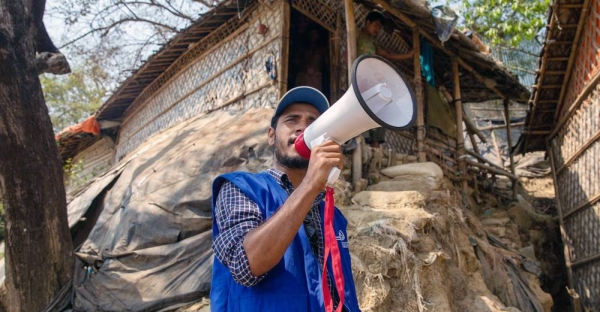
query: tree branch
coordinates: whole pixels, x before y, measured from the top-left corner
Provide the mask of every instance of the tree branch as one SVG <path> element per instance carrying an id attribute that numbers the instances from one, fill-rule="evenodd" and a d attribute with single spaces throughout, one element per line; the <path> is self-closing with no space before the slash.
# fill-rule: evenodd
<path id="1" fill-rule="evenodd" d="M 177 29 L 168 25 L 146 19 L 142 18 L 126 18 L 114 22 L 108 26 L 95 28 L 87 32 L 64 44 L 58 48 L 61 49 L 78 41 L 92 34 L 102 32 L 99 36 L 104 37 L 110 32 L 110 30 L 122 24 L 129 22 L 139 22 L 146 23 L 166 29 L 175 33 L 179 32 Z"/>
<path id="2" fill-rule="evenodd" d="M 176 9 L 168 2 L 167 1 L 167 5 L 168 3 L 170 8 L 167 7 L 154 1 L 149 2 L 135 1 L 129 1 L 128 4 L 145 5 L 158 8 L 162 10 L 165 10 L 171 14 L 177 17 L 179 17 L 187 20 L 194 23 L 195 19 L 193 17 L 186 15 L 180 11 Z"/>

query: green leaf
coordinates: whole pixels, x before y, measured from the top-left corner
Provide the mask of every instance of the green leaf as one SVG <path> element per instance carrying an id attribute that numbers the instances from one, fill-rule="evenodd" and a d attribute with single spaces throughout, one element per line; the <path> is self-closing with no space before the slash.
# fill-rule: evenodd
<path id="1" fill-rule="evenodd" d="M 89 68 L 75 68 L 71 74 L 62 76 L 46 75 L 40 76 L 44 95 L 55 133 L 59 132 L 66 127 L 79 123 L 94 113 L 102 104 L 107 92 L 108 80 L 108 75 L 97 65 L 92 64 Z"/>
<path id="2" fill-rule="evenodd" d="M 490 41 L 504 45 L 516 47 L 524 40 L 530 40 L 538 33 L 545 24 L 546 16 L 551 0 L 538 0 L 534 1 L 514 0 L 451 0 L 450 3 L 460 3 L 464 9 L 464 26 L 470 27 L 477 33 L 482 34 Z"/>

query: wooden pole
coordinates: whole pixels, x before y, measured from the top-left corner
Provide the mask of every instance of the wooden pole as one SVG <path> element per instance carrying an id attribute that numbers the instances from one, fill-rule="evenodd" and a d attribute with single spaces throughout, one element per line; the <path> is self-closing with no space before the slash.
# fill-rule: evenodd
<path id="1" fill-rule="evenodd" d="M 508 153 L 510 161 L 510 168 L 512 175 L 516 175 L 513 155 L 511 151 L 512 145 L 511 122 L 509 110 L 509 100 L 505 98 L 504 103 L 504 109 L 506 128 L 507 133 Z M 517 197 L 517 186 L 518 180 L 514 180 L 512 185 L 513 197 L 515 200 Z"/>
<path id="2" fill-rule="evenodd" d="M 452 64 L 453 77 L 454 89 L 454 98 L 456 115 L 457 149 L 457 158 L 463 186 L 465 189 L 467 186 L 467 180 L 466 178 L 467 174 L 465 161 L 464 157 L 461 157 L 465 154 L 464 147 L 464 139 L 462 123 L 463 123 L 463 113 L 461 97 L 459 75 L 459 68 L 457 59 L 453 57 Z"/>
<path id="3" fill-rule="evenodd" d="M 483 127 L 479 128 L 479 130 L 483 131 L 487 130 L 491 130 L 498 129 L 506 128 L 507 125 L 506 124 L 504 125 L 495 125 Z M 511 128 L 513 126 L 521 126 L 525 125 L 525 122 L 518 122 L 510 124 Z"/>
<path id="4" fill-rule="evenodd" d="M 280 62 L 279 66 L 280 66 L 279 74 L 280 76 L 278 80 L 279 86 L 279 97 L 281 97 L 287 92 L 288 88 L 288 77 L 289 71 L 288 67 L 289 61 L 289 49 L 290 27 L 291 12 L 289 3 L 283 0 L 282 5 L 283 23 L 281 32 L 282 44 L 282 48 Z"/>
<path id="5" fill-rule="evenodd" d="M 480 153 L 479 149 L 477 145 L 477 143 L 474 136 L 472 132 L 467 129 L 467 132 L 469 136 L 471 143 L 473 147 L 473 150 L 475 154 L 480 155 Z"/>
<path id="6" fill-rule="evenodd" d="M 345 0 L 345 16 L 346 20 L 347 42 L 348 70 L 348 86 L 349 88 L 352 80 L 352 67 L 353 63 L 357 56 L 356 41 L 357 40 L 356 33 L 355 15 L 354 12 L 353 0 Z"/>
<path id="7" fill-rule="evenodd" d="M 330 103 L 334 103 L 336 101 L 341 97 L 340 86 L 340 77 L 339 73 L 340 65 L 340 38 L 342 30 L 341 29 L 342 26 L 341 21 L 341 14 L 337 12 L 336 17 L 336 29 L 333 34 L 334 38 L 330 38 L 329 46 L 330 56 Z"/>
<path id="8" fill-rule="evenodd" d="M 347 37 L 348 75 L 348 88 L 351 88 L 352 76 L 352 65 L 357 56 L 356 43 L 356 29 L 353 0 L 345 0 L 345 13 Z M 355 186 L 362 178 L 362 138 L 360 135 L 355 138 L 357 145 L 352 155 L 352 181 Z"/>
<path id="9" fill-rule="evenodd" d="M 504 162 L 503 162 L 501 153 L 497 142 L 494 130 L 492 130 L 490 131 L 492 143 L 494 150 L 499 158 L 501 162 L 500 166 L 504 167 Z"/>
<path id="10" fill-rule="evenodd" d="M 480 139 L 483 143 L 487 143 L 487 141 L 485 137 L 482 133 L 473 123 L 469 118 L 465 111 L 464 106 L 463 108 L 463 120 L 465 123 L 467 130 L 472 132 L 476 134 Z M 450 102 L 454 99 L 453 98 L 448 92 L 445 88 L 440 87 L 440 90 L 447 101 Z"/>
<path id="11" fill-rule="evenodd" d="M 469 165 L 480 168 L 499 175 L 503 175 L 512 179 L 517 179 L 517 177 L 511 173 L 503 169 L 501 169 L 484 164 L 473 161 L 469 159 L 464 159 L 464 162 Z"/>
<path id="12" fill-rule="evenodd" d="M 468 129 L 477 135 L 483 143 L 487 143 L 487 140 L 481 131 L 480 130 L 482 129 L 477 128 L 470 119 L 466 115 L 466 114 L 463 114 L 463 120 L 465 123 Z M 464 109 L 463 112 L 464 113 Z"/>
<path id="13" fill-rule="evenodd" d="M 424 144 L 425 135 L 424 116 L 424 105 L 423 90 L 420 57 L 420 32 L 418 28 L 413 28 L 413 48 L 415 52 L 414 55 L 414 78 L 415 92 L 417 104 L 417 144 L 418 162 L 426 162 L 426 156 Z"/>
<path id="14" fill-rule="evenodd" d="M 559 215 L 559 219 L 560 231 L 563 243 L 563 249 L 565 261 L 565 265 L 567 270 L 567 274 L 569 290 L 574 289 L 574 280 L 573 278 L 569 244 L 569 238 L 565 230 L 564 224 L 564 220 L 562 202 L 560 196 L 556 170 L 556 165 L 554 157 L 553 147 L 554 143 L 550 140 L 547 140 L 547 153 L 550 157 L 551 170 L 553 177 L 557 209 Z M 576 297 L 572 295 L 572 303 L 575 304 L 574 299 Z M 578 312 L 577 310 L 574 311 Z"/>
<path id="15" fill-rule="evenodd" d="M 572 47 L 570 52 L 569 59 L 567 65 L 566 73 L 562 81 L 561 90 L 559 95 L 558 104 L 554 116 L 554 121 L 557 122 L 560 120 L 560 116 L 565 104 L 564 101 L 573 71 L 573 67 L 579 50 L 579 43 L 583 29 L 584 29 L 587 21 L 587 17 L 590 5 L 590 0 L 585 0 L 583 4 L 582 9 L 578 23 L 575 37 L 571 46 Z M 541 92 L 537 89 L 537 93 Z"/>
<path id="16" fill-rule="evenodd" d="M 476 79 L 498 95 L 499 97 L 504 98 L 506 97 L 502 92 L 492 85 L 488 83 L 483 76 L 482 76 L 456 54 L 451 51 L 445 47 L 443 45 L 440 41 L 429 34 L 424 30 L 420 30 L 421 35 L 431 44 L 446 54 L 457 59 L 460 65 L 468 71 L 472 73 Z M 409 17 L 392 6 L 384 0 L 373 0 L 373 2 L 377 4 L 381 7 L 386 11 L 393 15 L 409 27 L 413 28 L 418 25 L 409 18 Z"/>
<path id="17" fill-rule="evenodd" d="M 480 162 L 484 164 L 486 164 L 499 169 L 503 170 L 505 169 L 501 167 L 488 160 L 482 156 L 475 153 L 467 150 L 466 153 L 466 154 L 471 156 L 475 158 Z"/>

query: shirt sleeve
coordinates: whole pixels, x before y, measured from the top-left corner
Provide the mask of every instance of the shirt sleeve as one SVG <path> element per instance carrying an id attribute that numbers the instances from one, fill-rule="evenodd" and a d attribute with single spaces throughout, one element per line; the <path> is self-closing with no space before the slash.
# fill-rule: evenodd
<path id="1" fill-rule="evenodd" d="M 266 274 L 259 276 L 254 276 L 251 272 L 249 262 L 243 244 L 245 236 L 248 232 L 256 228 L 263 222 L 263 218 L 257 204 L 252 201 L 238 188 L 232 182 L 225 182 L 221 188 L 217 197 L 215 208 L 215 216 L 217 224 L 219 228 L 219 233 L 213 242 L 213 249 L 217 258 L 228 268 L 234 279 L 239 284 L 247 287 L 254 286 L 263 279 Z"/>

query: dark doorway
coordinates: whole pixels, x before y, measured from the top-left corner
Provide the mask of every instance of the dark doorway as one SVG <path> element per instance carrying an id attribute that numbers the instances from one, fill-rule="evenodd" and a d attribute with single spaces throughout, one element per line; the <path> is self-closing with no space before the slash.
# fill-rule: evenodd
<path id="1" fill-rule="evenodd" d="M 314 87 L 324 93 L 324 95 L 330 100 L 330 85 L 329 32 L 323 27 L 298 11 L 292 8 L 291 15 L 289 51 L 289 56 L 288 89 L 298 86 L 304 85 Z"/>

